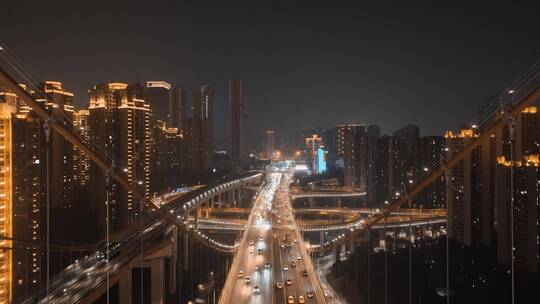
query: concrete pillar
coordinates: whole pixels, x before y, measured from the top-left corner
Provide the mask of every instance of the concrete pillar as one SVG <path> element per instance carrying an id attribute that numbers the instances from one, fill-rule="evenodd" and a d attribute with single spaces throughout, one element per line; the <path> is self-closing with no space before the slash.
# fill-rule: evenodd
<path id="1" fill-rule="evenodd" d="M 309 207 L 313 208 L 314 206 L 314 198 L 312 197 L 308 197 L 308 201 Z"/>
<path id="2" fill-rule="evenodd" d="M 337 197 L 337 207 L 340 208 L 341 208 L 342 204 L 342 200 L 341 197 Z"/>
<path id="3" fill-rule="evenodd" d="M 393 234 L 394 240 L 394 247 L 392 248 L 396 249 L 397 248 L 398 236 L 398 230 L 396 229 L 394 229 L 394 236 Z"/>
<path id="4" fill-rule="evenodd" d="M 129 266 L 123 270 L 119 280 L 119 302 L 122 303 L 132 303 L 132 268 Z"/>
<path id="5" fill-rule="evenodd" d="M 179 262 L 178 251 L 179 253 L 178 235 L 178 231 L 177 226 L 172 226 L 172 233 L 171 237 L 173 241 L 172 248 L 172 255 L 169 261 L 169 283 L 168 290 L 170 294 L 176 294 L 177 286 L 176 280 L 177 278 L 177 265 Z"/>
<path id="6" fill-rule="evenodd" d="M 341 247 L 343 246 L 339 245 L 334 245 L 335 261 L 334 260 L 335 264 L 336 265 L 340 263 L 340 259 Z"/>
<path id="7" fill-rule="evenodd" d="M 151 304 L 164 304 L 164 274 L 163 259 L 159 258 L 160 259 L 155 259 L 151 261 Z"/>
<path id="8" fill-rule="evenodd" d="M 194 225 L 196 231 L 198 228 L 198 221 L 200 209 L 201 208 L 197 207 L 195 208 L 194 217 Z"/>
<path id="9" fill-rule="evenodd" d="M 354 254 L 356 246 L 355 237 L 351 237 L 349 246 L 350 248 L 349 247 L 349 252 L 352 254 Z"/>
<path id="10" fill-rule="evenodd" d="M 320 245 L 323 246 L 324 242 L 324 233 L 322 230 L 320 233 Z"/>
<path id="11" fill-rule="evenodd" d="M 185 230 L 184 235 L 184 253 L 183 255 L 184 259 L 183 264 L 184 268 L 184 272 L 188 270 L 189 258 L 189 236 L 187 230 Z"/>

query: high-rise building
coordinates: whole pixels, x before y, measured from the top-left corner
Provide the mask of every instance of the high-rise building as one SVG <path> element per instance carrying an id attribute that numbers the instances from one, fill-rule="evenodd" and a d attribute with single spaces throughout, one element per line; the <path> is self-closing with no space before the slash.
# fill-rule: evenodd
<path id="1" fill-rule="evenodd" d="M 8 92 L 0 92 L 0 157 L 0 212 L 3 219 L 0 223 L 0 234 L 8 239 L 0 239 L 0 247 L 13 247 L 13 250 L 7 250 L 0 252 L 0 302 L 8 303 L 18 301 L 30 291 L 39 288 L 41 281 L 41 250 L 36 248 L 26 248 L 13 245 L 9 239 L 26 240 L 39 243 L 43 241 L 42 234 L 43 207 L 45 190 L 43 181 L 44 177 L 44 138 L 42 121 L 31 112 L 29 108 L 19 101 L 15 94 Z"/>
<path id="2" fill-rule="evenodd" d="M 344 174 L 344 186 L 351 190 L 361 190 L 360 180 L 361 162 L 357 159 L 358 155 L 358 149 L 356 139 L 356 134 L 363 133 L 363 125 L 362 128 L 350 128 L 343 129 L 343 150 Z M 340 132 L 338 128 L 338 155 L 340 152 L 339 144 Z"/>
<path id="3" fill-rule="evenodd" d="M 267 130 L 266 133 L 266 141 L 265 145 L 266 153 L 266 157 L 269 161 L 270 160 L 273 158 L 274 150 L 274 131 L 272 130 Z"/>
<path id="4" fill-rule="evenodd" d="M 363 125 L 354 123 L 355 124 L 345 124 L 336 126 L 336 152 L 338 157 L 343 157 L 345 153 L 346 138 L 347 134 L 354 134 L 358 132 L 364 128 L 364 126 Z"/>
<path id="5" fill-rule="evenodd" d="M 399 179 L 398 184 L 394 185 L 393 191 L 401 192 L 405 191 L 410 187 L 411 181 L 417 181 L 419 174 L 419 146 L 420 132 L 418 127 L 414 125 L 408 125 L 394 132 L 393 135 L 396 139 L 397 146 L 396 147 L 398 155 L 398 161 Z"/>
<path id="6" fill-rule="evenodd" d="M 503 127 L 495 136 L 497 159 L 495 169 L 495 181 L 496 185 L 494 198 L 496 211 L 495 226 L 497 237 L 497 258 L 499 263 L 506 266 L 510 265 L 512 248 L 511 239 L 513 233 L 514 245 L 514 258 L 516 269 L 521 272 L 530 273 L 538 273 L 540 258 L 540 246 L 538 241 L 540 237 L 540 229 L 538 223 L 540 219 L 540 191 L 538 187 L 540 183 L 540 163 L 538 153 L 539 132 L 540 124 L 539 120 L 540 115 L 536 106 L 532 106 L 524 109 L 520 115 L 515 119 L 513 135 L 515 140 L 511 140 L 511 132 L 508 126 Z"/>
<path id="7" fill-rule="evenodd" d="M 363 127 L 361 128 L 353 128 L 348 130 L 345 138 L 344 165 L 344 184 L 346 188 L 357 191 L 366 192 L 366 199 L 369 203 L 375 200 L 376 153 L 377 153 L 377 136 L 367 133 Z"/>
<path id="8" fill-rule="evenodd" d="M 180 87 L 174 87 L 172 90 L 171 108 L 170 110 L 171 120 L 169 126 L 173 128 L 177 128 L 181 134 L 185 134 L 185 129 L 187 124 L 186 119 L 186 112 L 187 108 L 186 103 L 186 96 L 184 89 Z"/>
<path id="9" fill-rule="evenodd" d="M 427 136 L 419 138 L 419 169 L 416 178 L 421 180 L 425 176 L 431 173 L 432 170 L 437 168 L 441 161 L 444 155 L 445 139 L 441 136 Z M 446 195 L 444 178 L 441 177 L 418 195 L 416 199 L 412 201 L 414 208 L 445 208 Z"/>
<path id="10" fill-rule="evenodd" d="M 49 174 L 50 184 L 50 200 L 52 208 L 57 209 L 66 208 L 71 208 L 74 202 L 74 194 L 75 186 L 78 176 L 75 160 L 75 154 L 76 150 L 73 145 L 55 130 L 51 130 L 49 142 L 50 158 Z M 54 112 L 58 120 L 65 121 L 70 124 L 73 120 L 74 108 L 74 94 L 63 89 L 61 82 L 55 81 L 47 81 L 40 84 L 37 91 L 32 94 L 38 102 L 42 102 L 49 110 Z"/>
<path id="11" fill-rule="evenodd" d="M 172 119 L 173 113 L 172 109 L 173 107 L 173 101 L 171 91 L 171 84 L 164 81 L 147 81 L 146 85 L 148 102 L 151 110 L 151 118 L 153 121 L 157 120 L 161 120 L 170 124 L 172 123 Z"/>
<path id="12" fill-rule="evenodd" d="M 231 160 L 235 162 L 243 162 L 246 158 L 247 148 L 246 144 L 247 114 L 247 108 L 246 99 L 244 93 L 244 85 L 242 80 L 230 80 L 229 83 L 229 150 Z"/>
<path id="13" fill-rule="evenodd" d="M 90 171 L 91 161 L 88 156 L 79 149 L 75 148 L 75 156 L 74 158 L 76 169 L 77 174 L 75 175 L 79 184 L 84 187 L 90 184 Z M 73 118 L 73 125 L 79 136 L 86 145 L 90 146 L 90 134 L 89 119 L 90 113 L 88 109 L 82 109 L 75 112 Z"/>
<path id="14" fill-rule="evenodd" d="M 150 192 L 150 110 L 146 97 L 145 88 L 140 84 L 128 85 L 124 83 L 101 83 L 89 90 L 89 116 L 90 138 L 92 142 L 99 143 L 100 147 L 116 170 L 121 170 L 126 176 L 129 182 L 148 197 Z M 141 202 L 135 200 L 131 192 L 112 180 L 107 186 L 104 171 L 92 164 L 91 174 L 92 178 L 92 202 L 97 213 L 98 223 L 101 233 L 105 233 L 106 205 L 109 209 L 110 226 L 111 232 L 120 229 L 134 222 L 141 209 Z"/>
<path id="15" fill-rule="evenodd" d="M 208 85 L 204 85 L 193 90 L 193 105 L 190 136 L 191 143 L 190 154 L 190 170 L 198 172 L 205 172 L 212 168 L 213 163 L 212 162 L 214 141 L 213 132 L 213 105 L 214 89 Z"/>
<path id="16" fill-rule="evenodd" d="M 183 137 L 178 128 L 174 128 L 168 127 L 166 123 L 160 120 L 159 120 L 152 123 L 151 149 L 151 167 L 152 171 L 151 180 L 151 189 L 152 193 L 159 192 L 164 185 L 163 177 L 175 170 L 179 170 L 183 168 L 182 155 L 180 150 L 183 143 Z"/>
<path id="17" fill-rule="evenodd" d="M 449 237 L 456 239 L 470 246 L 489 246 L 493 236 L 493 195 L 494 191 L 493 184 L 493 168 L 495 161 L 492 141 L 488 141 L 475 149 L 454 167 L 450 171 L 446 179 L 447 186 L 446 191 L 446 200 L 448 216 L 448 229 Z M 445 136 L 447 157 L 450 158 L 472 142 L 479 135 L 472 129 L 461 129 L 458 134 L 447 130 Z"/>

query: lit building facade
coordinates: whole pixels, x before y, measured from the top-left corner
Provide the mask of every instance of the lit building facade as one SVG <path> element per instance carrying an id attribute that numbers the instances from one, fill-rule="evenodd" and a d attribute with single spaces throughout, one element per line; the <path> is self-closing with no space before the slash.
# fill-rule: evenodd
<path id="1" fill-rule="evenodd" d="M 539 141 L 540 117 L 537 106 L 531 106 L 524 109 L 520 115 L 515 119 L 514 138 L 512 142 L 508 126 L 504 127 L 496 133 L 496 150 L 497 156 L 495 172 L 495 206 L 496 210 L 495 225 L 497 236 L 497 258 L 499 263 L 510 268 L 511 256 L 511 244 L 512 232 L 514 239 L 514 258 L 516 269 L 520 272 L 538 274 L 540 265 L 540 224 L 540 180 Z M 513 192 L 509 191 L 513 186 Z"/>
<path id="2" fill-rule="evenodd" d="M 42 236 L 41 224 L 45 215 L 42 211 L 44 187 L 43 181 L 44 177 L 44 138 L 42 121 L 38 117 L 31 113 L 29 108 L 20 102 L 15 94 L 7 92 L 0 92 L 0 206 L 1 214 L 0 229 L 2 236 L 39 243 L 43 241 Z M 0 303 L 9 303 L 20 300 L 31 291 L 36 290 L 41 285 L 41 261 L 42 253 L 40 249 L 14 246 L 9 240 L 1 240 L 0 245 L 14 249 L 0 252 Z"/>
<path id="3" fill-rule="evenodd" d="M 364 129 L 364 126 L 360 124 L 342 124 L 344 125 L 340 125 L 336 126 L 336 153 L 338 157 L 342 157 L 345 155 L 345 151 L 346 141 L 347 134 L 354 134 L 358 132 L 363 129 Z"/>
<path id="4" fill-rule="evenodd" d="M 150 108 L 146 98 L 145 87 L 139 84 L 128 85 L 124 83 L 103 83 L 95 86 L 89 91 L 89 125 L 91 142 L 99 142 L 108 158 L 112 160 L 116 170 L 122 170 L 129 182 L 148 197 L 150 193 L 150 153 L 151 149 L 150 134 Z M 131 192 L 112 180 L 108 186 L 108 205 L 106 205 L 107 193 L 107 185 L 105 179 L 105 172 L 98 167 L 92 164 L 91 175 L 92 202 L 97 213 L 98 223 L 101 233 L 105 233 L 106 206 L 109 206 L 110 227 L 112 231 L 118 230 L 134 222 L 141 209 L 141 202 L 135 200 Z"/>
<path id="5" fill-rule="evenodd" d="M 490 246 L 493 236 L 493 222 L 494 210 L 493 203 L 494 195 L 493 172 L 495 160 L 492 139 L 475 149 L 453 168 L 446 177 L 446 200 L 448 216 L 448 230 L 449 236 L 469 246 Z M 445 136 L 447 157 L 451 158 L 479 136 L 473 129 L 461 129 L 458 134 L 447 130 Z"/>
<path id="6" fill-rule="evenodd" d="M 49 161 L 50 195 L 51 207 L 55 209 L 68 209 L 73 207 L 74 201 L 74 194 L 75 188 L 78 178 L 76 158 L 76 148 L 67 140 L 55 130 L 51 130 L 49 142 L 50 157 Z M 49 110 L 54 113 L 57 120 L 64 121 L 70 124 L 73 120 L 74 116 L 74 94 L 63 89 L 61 82 L 55 81 L 46 81 L 38 86 L 38 90 L 32 94 L 37 101 L 43 103 Z"/>
<path id="7" fill-rule="evenodd" d="M 75 148 L 75 156 L 76 174 L 78 182 L 82 187 L 87 186 L 90 182 L 90 171 L 91 161 L 87 155 L 77 148 Z M 87 109 L 82 109 L 75 112 L 74 111 L 73 122 L 74 127 L 82 141 L 90 147 L 90 134 L 89 121 L 90 111 Z"/>
<path id="8" fill-rule="evenodd" d="M 160 120 L 159 120 L 152 123 L 151 148 L 151 166 L 152 170 L 151 181 L 151 186 L 150 186 L 152 193 L 156 193 L 162 185 L 164 175 L 183 168 L 181 149 L 183 142 L 183 137 L 179 129 L 168 127 L 166 123 Z"/>

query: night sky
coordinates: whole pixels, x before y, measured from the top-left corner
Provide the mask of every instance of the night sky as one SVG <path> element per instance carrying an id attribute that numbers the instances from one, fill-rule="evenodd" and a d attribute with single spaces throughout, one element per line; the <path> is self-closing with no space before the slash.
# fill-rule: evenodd
<path id="1" fill-rule="evenodd" d="M 528 4 L 500 5 L 488 2 L 490 6 L 443 4 L 439 1 L 422 2 L 400 1 L 401 5 L 362 4 L 346 1 L 142 1 L 4 1 L 0 7 L 0 39 L 24 61 L 39 78 L 63 81 L 66 89 L 76 92 L 77 106 L 87 105 L 87 90 L 95 83 L 106 81 L 131 82 L 162 79 L 185 87 L 208 82 L 216 87 L 216 121 L 218 138 L 226 139 L 227 103 L 227 81 L 232 78 L 244 80 L 249 103 L 251 137 L 258 136 L 267 128 L 275 128 L 278 134 L 318 126 L 331 126 L 345 122 L 378 123 L 386 133 L 410 122 L 419 125 L 424 135 L 439 133 L 448 128 L 457 128 L 459 124 L 473 122 L 478 108 L 489 96 L 497 94 L 540 58 L 540 25 L 538 1 Z"/>

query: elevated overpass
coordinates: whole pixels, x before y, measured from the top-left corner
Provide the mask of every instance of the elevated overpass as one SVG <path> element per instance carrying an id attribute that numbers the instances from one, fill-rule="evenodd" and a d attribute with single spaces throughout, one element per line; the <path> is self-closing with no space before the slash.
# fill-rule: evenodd
<path id="1" fill-rule="evenodd" d="M 309 300 L 313 303 L 326 303 L 319 280 L 314 270 L 312 263 L 292 214 L 289 198 L 288 189 L 290 178 L 282 169 L 269 174 L 270 179 L 267 185 L 260 194 L 252 209 L 241 241 L 219 300 L 219 304 L 236 303 L 288 303 L 288 298 L 292 297 L 295 303 L 302 297 Z M 244 277 L 249 276 L 249 281 Z"/>
<path id="2" fill-rule="evenodd" d="M 28 297 L 23 303 L 92 303 L 104 294 L 112 285 L 119 284 L 119 303 L 130 303 L 132 292 L 131 280 L 132 276 L 131 269 L 135 267 L 150 268 L 152 273 L 163 273 L 163 268 L 168 266 L 170 275 L 169 282 L 175 282 L 177 266 L 164 264 L 165 258 L 176 263 L 180 260 L 178 247 L 179 243 L 178 238 L 181 232 L 213 249 L 225 253 L 232 253 L 238 248 L 236 244 L 224 244 L 195 229 L 191 229 L 187 226 L 191 213 L 195 214 L 191 218 L 197 220 L 199 207 L 220 201 L 220 196 L 226 195 L 234 199 L 235 195 L 240 195 L 238 189 L 245 185 L 251 185 L 259 181 L 264 174 L 258 172 L 251 172 L 219 182 L 197 188 L 190 192 L 179 194 L 168 194 L 155 199 L 162 202 L 160 206 L 177 219 L 185 227 L 180 231 L 177 226 L 161 216 L 156 212 L 148 214 L 139 225 L 135 224 L 122 231 L 111 235 L 109 244 L 104 243 L 95 251 L 91 252 L 83 258 L 68 266 L 53 279 L 49 287 L 49 297 L 44 289 Z M 157 286 L 153 293 L 158 297 L 163 297 L 164 292 L 160 289 L 167 287 L 170 292 L 176 292 L 176 285 L 164 286 L 162 280 L 156 280 L 153 285 Z"/>

